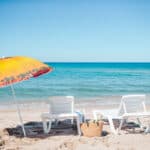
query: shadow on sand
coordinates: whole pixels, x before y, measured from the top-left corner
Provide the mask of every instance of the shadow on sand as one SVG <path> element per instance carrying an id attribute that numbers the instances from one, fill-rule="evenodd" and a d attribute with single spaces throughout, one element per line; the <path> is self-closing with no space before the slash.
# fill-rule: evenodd
<path id="1" fill-rule="evenodd" d="M 28 138 L 44 138 L 42 139 L 49 137 L 49 136 L 68 135 L 78 135 L 77 132 L 77 128 L 75 123 L 73 124 L 70 123 L 70 120 L 67 120 L 63 121 L 59 121 L 57 124 L 57 126 L 53 121 L 52 126 L 52 127 L 49 133 L 48 134 L 44 134 L 42 122 L 28 122 L 25 124 L 24 124 L 26 132 Z M 23 138 L 24 137 L 23 134 L 21 126 L 17 126 L 13 128 L 6 128 L 5 130 L 9 135 L 10 136 L 14 136 L 19 138 Z M 109 132 L 103 131 L 102 134 L 102 136 L 106 136 L 108 133 Z"/>

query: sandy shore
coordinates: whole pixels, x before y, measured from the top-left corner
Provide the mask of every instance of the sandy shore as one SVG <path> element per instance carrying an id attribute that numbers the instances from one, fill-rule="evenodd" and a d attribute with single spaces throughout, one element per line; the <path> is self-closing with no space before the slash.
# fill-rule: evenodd
<path id="1" fill-rule="evenodd" d="M 44 150 L 141 150 L 141 149 L 145 150 L 149 150 L 150 144 L 150 134 L 146 134 L 144 133 L 138 129 L 134 132 L 122 131 L 120 135 L 114 135 L 110 133 L 109 127 L 108 125 L 104 125 L 104 131 L 107 131 L 108 134 L 106 136 L 100 137 L 87 138 L 82 136 L 80 137 L 77 135 L 75 130 L 70 129 L 64 130 L 67 131 L 62 133 L 60 132 L 55 132 L 47 136 L 41 135 L 43 136 L 39 136 L 24 138 L 22 138 L 14 136 L 10 136 L 6 130 L 6 128 L 15 128 L 18 124 L 19 126 L 19 122 L 17 114 L 15 107 L 10 106 L 10 108 L 6 107 L 0 109 L 0 149 L 13 150 L 39 150 L 43 149 Z M 48 105 L 44 103 L 32 103 L 31 105 L 27 104 L 21 105 L 22 114 L 25 123 L 32 121 L 41 123 L 41 119 L 40 116 L 42 112 L 48 111 Z M 91 111 L 96 107 L 100 109 L 109 109 L 113 107 L 113 108 L 118 106 L 116 105 L 109 105 L 105 106 L 101 105 L 96 105 L 96 106 L 92 103 L 88 103 L 80 104 L 79 103 L 75 105 L 77 109 L 81 109 L 85 107 L 86 105 L 87 118 L 92 118 Z"/>

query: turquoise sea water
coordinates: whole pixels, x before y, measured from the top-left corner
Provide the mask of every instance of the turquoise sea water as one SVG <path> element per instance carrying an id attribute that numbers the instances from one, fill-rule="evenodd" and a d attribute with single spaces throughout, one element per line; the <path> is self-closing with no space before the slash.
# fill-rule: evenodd
<path id="1" fill-rule="evenodd" d="M 46 98 L 50 96 L 63 95 L 73 95 L 77 97 L 90 97 L 111 96 L 115 96 L 117 95 L 141 93 L 150 94 L 150 63 L 46 63 L 54 68 L 53 72 L 41 76 L 37 78 L 33 78 L 31 79 L 14 85 L 15 91 L 18 98 L 23 100 L 42 99 Z M 12 95 L 10 87 L 0 88 L 0 101 L 7 101 L 11 99 Z"/>

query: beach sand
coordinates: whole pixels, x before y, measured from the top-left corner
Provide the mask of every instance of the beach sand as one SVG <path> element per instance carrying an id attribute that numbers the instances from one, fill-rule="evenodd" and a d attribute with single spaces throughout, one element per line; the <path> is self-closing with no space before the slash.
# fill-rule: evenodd
<path id="1" fill-rule="evenodd" d="M 146 134 L 138 129 L 134 132 L 130 131 L 131 132 L 125 131 L 121 131 L 120 135 L 114 135 L 110 133 L 109 127 L 108 125 L 104 125 L 104 131 L 107 131 L 108 134 L 106 136 L 89 138 L 83 136 L 79 136 L 76 134 L 76 130 L 68 129 L 64 129 L 63 128 L 64 132 L 54 132 L 51 134 L 47 136 L 42 134 L 38 136 L 32 136 L 24 138 L 21 137 L 11 136 L 8 134 L 8 130 L 5 129 L 8 128 L 15 128 L 18 124 L 19 126 L 19 122 L 15 106 L 9 105 L 11 106 L 4 107 L 0 109 L 0 149 L 11 150 L 67 150 L 149 150 L 150 148 L 150 134 Z M 40 116 L 42 112 L 44 112 L 48 111 L 48 106 L 47 104 L 43 102 L 44 103 L 39 102 L 39 103 L 21 104 L 21 110 L 24 122 L 25 123 L 32 121 L 37 122 L 41 125 L 41 120 Z M 86 117 L 92 119 L 91 111 L 92 113 L 92 111 L 95 107 L 94 103 L 87 102 L 87 103 L 82 104 L 75 104 L 78 109 L 86 108 L 86 112 L 88 112 Z M 96 105 L 97 108 L 102 109 L 108 109 L 113 108 L 118 106 L 114 104 L 115 105 L 106 105 L 108 106 L 100 105 Z"/>

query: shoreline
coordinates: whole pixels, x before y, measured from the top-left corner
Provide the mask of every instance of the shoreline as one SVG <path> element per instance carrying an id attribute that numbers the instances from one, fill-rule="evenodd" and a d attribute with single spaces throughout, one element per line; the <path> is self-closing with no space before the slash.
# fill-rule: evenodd
<path id="1" fill-rule="evenodd" d="M 74 97 L 75 107 L 81 107 L 79 106 L 85 107 L 83 106 L 87 107 L 89 105 L 93 107 L 95 106 L 96 107 L 105 108 L 114 106 L 115 107 L 119 105 L 121 100 L 122 95 L 118 95 L 114 96 L 107 96 L 91 97 Z M 13 98 L 8 101 L 2 100 L 4 101 L 0 101 L 0 110 L 6 108 L 12 108 L 16 107 L 16 103 L 17 102 L 20 106 L 21 107 L 30 107 L 31 105 L 34 106 L 34 105 L 41 106 L 49 105 L 49 101 L 52 96 L 51 96 L 47 98 L 41 98 L 35 99 L 37 98 L 31 98 L 21 99 L 17 98 L 15 103 L 15 100 L 14 102 Z M 146 103 L 149 107 L 150 103 L 150 94 L 147 94 L 146 97 Z"/>

